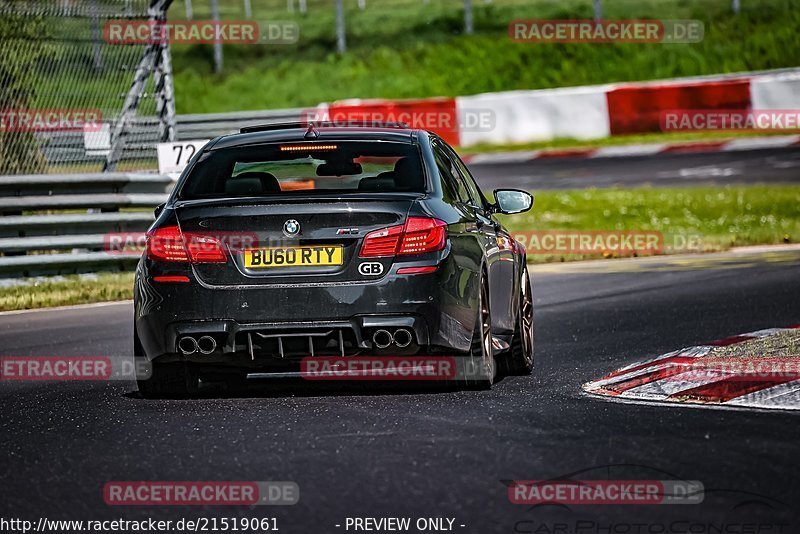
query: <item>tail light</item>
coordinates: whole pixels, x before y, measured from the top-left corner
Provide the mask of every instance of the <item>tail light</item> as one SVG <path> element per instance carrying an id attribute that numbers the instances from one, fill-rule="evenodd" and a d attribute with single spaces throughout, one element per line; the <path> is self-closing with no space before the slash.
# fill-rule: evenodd
<path id="1" fill-rule="evenodd" d="M 217 263 L 224 263 L 228 260 L 221 242 L 215 237 L 206 235 L 189 233 L 183 234 L 178 226 L 167 226 L 155 230 L 152 234 L 148 235 L 147 246 L 147 258 L 156 260 L 170 262 Z"/>
<path id="2" fill-rule="evenodd" d="M 403 226 L 398 225 L 371 232 L 365 236 L 359 255 L 361 257 L 391 257 L 395 255 L 403 233 Z"/>
<path id="3" fill-rule="evenodd" d="M 415 217 L 410 217 L 406 221 L 398 254 L 403 255 L 408 255 L 425 253 L 438 251 L 443 249 L 445 245 L 447 237 L 447 224 L 443 221 L 431 218 Z"/>
<path id="4" fill-rule="evenodd" d="M 224 263 L 228 260 L 221 241 L 215 237 L 206 235 L 186 233 L 186 246 L 191 263 Z"/>
<path id="5" fill-rule="evenodd" d="M 447 238 L 447 223 L 434 218 L 420 217 L 408 217 L 404 225 L 394 226 L 371 232 L 365 236 L 359 255 L 361 257 L 392 257 L 398 255 L 414 255 L 438 251 L 444 249 Z"/>
<path id="6" fill-rule="evenodd" d="M 169 226 L 157 229 L 147 237 L 147 258 L 151 259 L 170 262 L 188 262 L 189 260 L 180 229 L 176 226 Z"/>

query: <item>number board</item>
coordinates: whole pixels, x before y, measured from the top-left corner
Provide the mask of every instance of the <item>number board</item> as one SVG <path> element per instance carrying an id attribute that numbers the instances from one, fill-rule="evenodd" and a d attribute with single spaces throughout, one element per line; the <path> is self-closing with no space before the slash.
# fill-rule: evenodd
<path id="1" fill-rule="evenodd" d="M 166 174 L 181 173 L 191 159 L 209 140 L 193 140 L 186 141 L 163 143 L 157 145 L 158 166 L 160 174 Z"/>

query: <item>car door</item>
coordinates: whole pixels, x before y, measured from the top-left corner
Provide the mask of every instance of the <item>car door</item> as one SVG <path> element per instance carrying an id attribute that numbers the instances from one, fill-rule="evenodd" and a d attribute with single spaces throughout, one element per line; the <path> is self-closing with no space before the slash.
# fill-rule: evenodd
<path id="1" fill-rule="evenodd" d="M 445 143 L 437 138 L 431 138 L 431 147 L 442 185 L 445 200 L 459 215 L 458 222 L 449 224 L 448 231 L 455 261 L 462 275 L 469 274 L 468 278 L 459 282 L 459 296 L 465 299 L 463 305 L 477 308 L 477 303 L 482 262 L 489 248 L 493 246 L 494 238 L 481 229 L 485 225 L 476 218 L 474 211 L 470 206 L 470 198 L 466 186 L 460 177 L 455 162 L 448 154 Z"/>
<path id="2" fill-rule="evenodd" d="M 485 234 L 490 243 L 486 250 L 490 282 L 490 297 L 494 332 L 507 334 L 514 331 L 515 301 L 513 297 L 517 290 L 515 260 L 511 237 L 498 221 L 494 219 L 490 206 L 467 167 L 450 146 L 445 148 L 454 165 L 458 180 L 462 181 L 469 197 L 468 205 L 474 216 L 481 232 Z"/>

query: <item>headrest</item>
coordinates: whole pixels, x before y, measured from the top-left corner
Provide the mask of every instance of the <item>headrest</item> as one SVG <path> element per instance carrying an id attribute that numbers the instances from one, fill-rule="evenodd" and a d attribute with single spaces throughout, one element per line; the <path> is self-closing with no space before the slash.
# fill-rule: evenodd
<path id="1" fill-rule="evenodd" d="M 280 192 L 281 190 L 279 183 L 275 176 L 267 172 L 245 172 L 235 176 L 228 178 L 225 183 L 225 193 L 235 195 L 257 195 L 267 193 Z"/>
<path id="2" fill-rule="evenodd" d="M 405 157 L 398 160 L 395 164 L 393 174 L 398 189 L 405 190 L 423 190 L 423 176 L 419 167 L 412 158 Z"/>
<path id="3" fill-rule="evenodd" d="M 350 176 L 362 174 L 363 170 L 361 165 L 358 163 L 350 161 L 346 162 L 327 162 L 318 166 L 316 170 L 316 175 L 321 177 L 330 176 Z"/>
<path id="4" fill-rule="evenodd" d="M 395 181 L 391 175 L 393 173 L 382 173 L 377 176 L 364 178 L 359 181 L 358 190 L 361 191 L 371 191 L 375 192 L 390 191 L 394 191 L 396 187 Z"/>

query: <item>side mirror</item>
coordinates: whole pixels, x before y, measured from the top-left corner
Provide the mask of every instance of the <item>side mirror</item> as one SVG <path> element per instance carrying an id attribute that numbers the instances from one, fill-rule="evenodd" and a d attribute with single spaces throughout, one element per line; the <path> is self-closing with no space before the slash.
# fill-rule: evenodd
<path id="1" fill-rule="evenodd" d="M 158 217 L 161 213 L 165 207 L 165 203 L 160 203 L 154 210 L 154 214 L 155 218 L 159 218 Z"/>
<path id="2" fill-rule="evenodd" d="M 532 195 L 525 191 L 513 189 L 499 189 L 492 191 L 495 199 L 494 211 L 503 214 L 512 214 L 521 213 L 530 210 L 533 205 L 534 199 Z"/>

